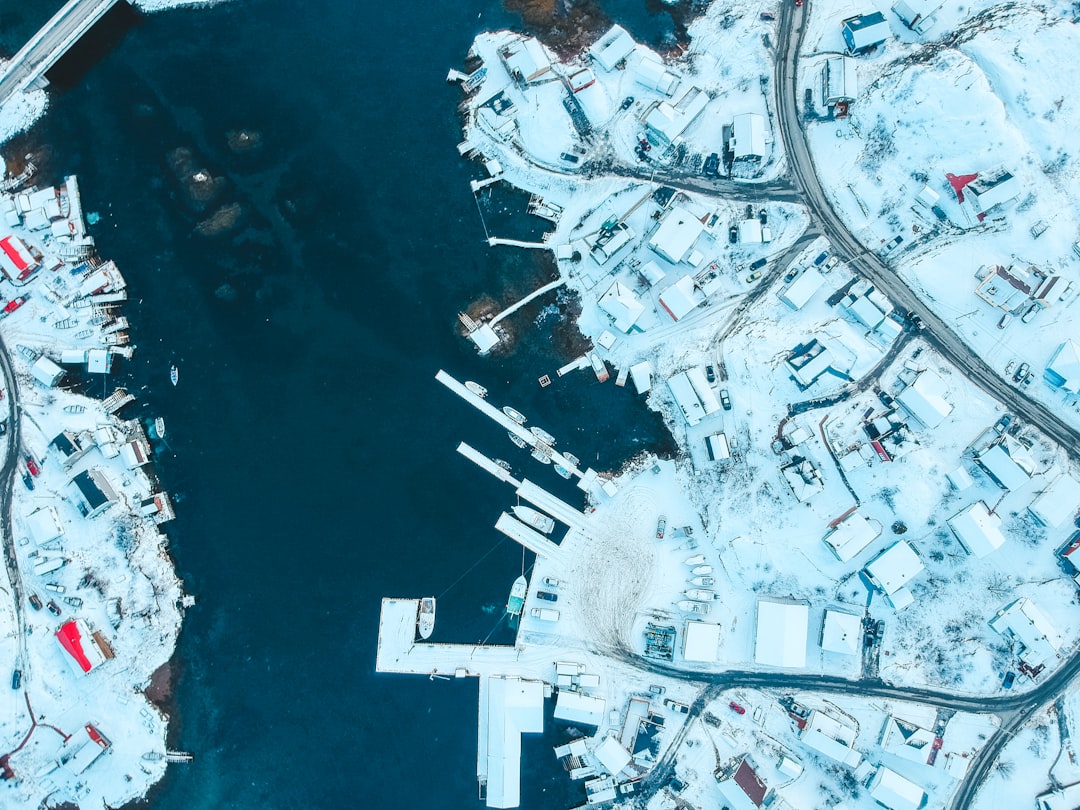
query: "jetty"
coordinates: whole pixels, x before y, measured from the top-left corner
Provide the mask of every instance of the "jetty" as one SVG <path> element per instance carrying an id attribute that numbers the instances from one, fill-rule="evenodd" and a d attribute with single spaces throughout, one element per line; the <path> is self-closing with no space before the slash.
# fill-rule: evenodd
<path id="1" fill-rule="evenodd" d="M 544 285 L 517 302 L 508 307 L 498 314 L 490 321 L 490 325 L 493 326 L 537 298 L 542 296 L 556 289 L 565 283 L 565 279 L 561 278 Z"/>

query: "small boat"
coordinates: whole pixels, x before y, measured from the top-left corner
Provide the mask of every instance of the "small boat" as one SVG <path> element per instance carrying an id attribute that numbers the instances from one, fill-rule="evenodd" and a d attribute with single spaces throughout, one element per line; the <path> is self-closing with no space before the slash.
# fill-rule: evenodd
<path id="1" fill-rule="evenodd" d="M 502 410 L 506 416 L 515 422 L 520 425 L 524 425 L 527 420 L 525 416 L 515 409 L 509 406 L 503 406 Z"/>
<path id="2" fill-rule="evenodd" d="M 122 619 L 121 602 L 119 598 L 109 598 L 106 603 L 106 611 L 109 623 L 116 630 L 119 626 Z"/>
<path id="3" fill-rule="evenodd" d="M 590 363 L 599 382 L 606 382 L 609 378 L 609 373 L 603 360 L 594 352 L 589 355 Z"/>
<path id="4" fill-rule="evenodd" d="M 572 475 L 570 471 L 564 467 L 558 464 L 554 464 L 554 470 L 557 474 L 565 479 L 569 480 Z"/>
<path id="5" fill-rule="evenodd" d="M 486 398 L 488 394 L 488 390 L 484 387 L 472 381 L 465 381 L 464 385 L 472 393 L 481 398 Z"/>
<path id="6" fill-rule="evenodd" d="M 548 534 L 555 529 L 555 523 L 552 518 L 530 507 L 522 505 L 514 505 L 512 510 L 516 517 L 533 528 L 545 534 Z"/>
<path id="7" fill-rule="evenodd" d="M 698 587 L 708 588 L 715 585 L 715 580 L 713 577 L 705 576 L 691 578 L 690 583 Z"/>
<path id="8" fill-rule="evenodd" d="M 492 460 L 494 464 L 495 464 L 507 472 L 512 472 L 512 467 L 509 463 L 502 459 L 497 458 L 493 458 Z"/>
<path id="9" fill-rule="evenodd" d="M 551 464 L 552 462 L 551 458 L 539 448 L 534 448 L 531 454 L 534 459 L 544 464 Z"/>
<path id="10" fill-rule="evenodd" d="M 691 599 L 699 601 L 709 601 L 720 598 L 715 592 L 705 589 L 695 588 L 684 591 L 684 595 Z"/>
<path id="11" fill-rule="evenodd" d="M 677 607 L 681 610 L 702 615 L 707 615 L 710 609 L 709 605 L 701 602 L 682 600 L 677 603 Z"/>
<path id="12" fill-rule="evenodd" d="M 512 618 L 520 616 L 524 604 L 528 583 L 524 575 L 520 575 L 513 583 L 506 608 L 506 614 Z"/>
<path id="13" fill-rule="evenodd" d="M 691 574 L 694 576 L 705 576 L 713 574 L 713 567 L 709 565 L 700 565 L 692 568 Z"/>
<path id="14" fill-rule="evenodd" d="M 689 566 L 697 566 L 705 563 L 705 559 L 704 555 L 699 554 L 689 557 L 683 563 Z"/>
<path id="15" fill-rule="evenodd" d="M 507 431 L 507 434 L 511 441 L 518 447 L 522 449 L 528 449 L 528 443 L 523 439 L 518 436 L 513 432 Z"/>
<path id="16" fill-rule="evenodd" d="M 170 369 L 170 380 L 173 386 L 176 386 L 178 383 L 178 369 L 176 365 L 172 365 Z"/>
<path id="17" fill-rule="evenodd" d="M 436 601 L 434 597 L 427 597 L 420 600 L 418 612 L 417 626 L 420 637 L 426 639 L 430 637 L 434 627 L 435 617 Z"/>
<path id="18" fill-rule="evenodd" d="M 563 452 L 563 455 L 568 462 L 575 468 L 580 467 L 580 459 L 572 454 L 568 452 Z"/>
<path id="19" fill-rule="evenodd" d="M 156 417 L 153 424 L 155 432 L 158 439 L 164 439 L 166 432 L 164 417 Z"/>
<path id="20" fill-rule="evenodd" d="M 63 410 L 65 413 L 72 414 L 80 414 L 86 411 L 85 406 L 77 404 L 64 406 Z"/>
<path id="21" fill-rule="evenodd" d="M 541 428 L 534 426 L 529 429 L 536 438 L 550 446 L 554 446 L 556 443 L 555 437 Z"/>

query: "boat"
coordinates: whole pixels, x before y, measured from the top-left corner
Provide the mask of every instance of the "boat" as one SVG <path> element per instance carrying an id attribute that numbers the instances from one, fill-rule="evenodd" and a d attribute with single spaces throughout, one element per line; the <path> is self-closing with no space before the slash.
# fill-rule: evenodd
<path id="1" fill-rule="evenodd" d="M 121 623 L 122 617 L 121 602 L 119 597 L 107 599 L 106 606 L 106 611 L 108 620 L 113 629 L 117 629 Z"/>
<path id="2" fill-rule="evenodd" d="M 166 432 L 165 423 L 163 417 L 156 417 L 153 424 L 156 435 L 158 439 L 164 439 Z"/>
<path id="3" fill-rule="evenodd" d="M 494 464 L 495 464 L 507 472 L 512 472 L 512 467 L 509 463 L 502 459 L 497 458 L 493 458 L 492 460 Z"/>
<path id="4" fill-rule="evenodd" d="M 488 394 L 488 390 L 481 385 L 472 381 L 465 381 L 464 385 L 472 393 L 481 398 L 486 398 Z"/>
<path id="5" fill-rule="evenodd" d="M 690 580 L 690 583 L 699 587 L 710 587 L 715 585 L 715 581 L 714 577 L 704 576 L 695 577 Z"/>
<path id="6" fill-rule="evenodd" d="M 170 369 L 170 380 L 173 386 L 176 386 L 178 382 L 178 369 L 176 365 L 172 365 Z"/>
<path id="7" fill-rule="evenodd" d="M 559 475 L 565 479 L 569 480 L 572 474 L 569 470 L 559 464 L 554 464 L 554 471 Z"/>
<path id="8" fill-rule="evenodd" d="M 568 462 L 574 467 L 576 468 L 580 467 L 580 459 L 572 454 L 568 452 L 563 452 L 563 455 Z"/>
<path id="9" fill-rule="evenodd" d="M 701 601 L 709 601 L 720 598 L 715 592 L 705 589 L 695 588 L 684 591 L 684 594 L 691 599 Z"/>
<path id="10" fill-rule="evenodd" d="M 691 574 L 694 576 L 705 576 L 713 574 L 713 567 L 709 565 L 700 565 L 692 568 Z"/>
<path id="11" fill-rule="evenodd" d="M 524 575 L 520 575 L 513 583 L 506 608 L 506 614 L 512 618 L 520 616 L 524 604 L 528 583 Z"/>
<path id="12" fill-rule="evenodd" d="M 708 615 L 710 608 L 708 604 L 700 602 L 685 600 L 677 602 L 677 607 L 681 610 L 688 612 L 696 613 L 702 615 Z"/>
<path id="13" fill-rule="evenodd" d="M 551 457 L 538 447 L 533 449 L 531 454 L 534 459 L 544 464 L 551 464 L 552 462 Z"/>
<path id="14" fill-rule="evenodd" d="M 603 360 L 594 352 L 589 354 L 589 360 L 592 367 L 597 378 L 600 383 L 606 382 L 609 378 L 609 373 Z"/>
<path id="15" fill-rule="evenodd" d="M 77 404 L 64 406 L 63 410 L 65 413 L 72 414 L 80 414 L 86 411 L 85 406 Z"/>
<path id="16" fill-rule="evenodd" d="M 704 555 L 699 554 L 689 557 L 683 563 L 689 566 L 697 566 L 705 563 L 705 559 Z"/>
<path id="17" fill-rule="evenodd" d="M 523 439 L 518 436 L 513 432 L 507 431 L 507 434 L 511 441 L 518 447 L 522 449 L 528 449 L 528 443 Z"/>
<path id="18" fill-rule="evenodd" d="M 554 446 L 556 443 L 555 437 L 541 428 L 534 426 L 529 429 L 536 438 L 550 446 Z"/>
<path id="19" fill-rule="evenodd" d="M 505 415 L 513 421 L 520 425 L 524 425 L 527 420 L 525 416 L 515 409 L 510 406 L 503 406 L 502 409 Z"/>
<path id="20" fill-rule="evenodd" d="M 430 637 L 434 628 L 435 617 L 436 601 L 434 597 L 421 598 L 419 605 L 417 624 L 418 631 L 421 638 L 426 639 Z"/>
<path id="21" fill-rule="evenodd" d="M 555 523 L 552 518 L 530 507 L 522 505 L 514 505 L 512 510 L 516 517 L 526 524 L 539 531 L 545 534 L 551 533 L 555 527 Z"/>

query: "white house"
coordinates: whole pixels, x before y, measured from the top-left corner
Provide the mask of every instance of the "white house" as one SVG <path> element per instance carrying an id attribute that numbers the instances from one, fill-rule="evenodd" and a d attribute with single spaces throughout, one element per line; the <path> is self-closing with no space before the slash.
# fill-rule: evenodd
<path id="1" fill-rule="evenodd" d="M 822 77 L 822 101 L 825 106 L 834 106 L 839 103 L 850 103 L 854 101 L 858 94 L 856 67 L 856 62 L 853 58 L 844 56 L 837 56 L 826 59 Z"/>
<path id="2" fill-rule="evenodd" d="M 1056 657 L 1064 639 L 1044 613 L 1029 598 L 1021 597 L 1001 609 L 989 623 L 990 627 L 1007 639 L 1017 642 L 1021 645 L 1020 660 L 1031 667 L 1037 667 Z"/>
<path id="3" fill-rule="evenodd" d="M 1080 505 L 1080 483 L 1070 473 L 1064 473 L 1047 486 L 1040 495 L 1036 497 L 1028 507 L 1033 516 L 1042 524 L 1051 528 L 1057 528 L 1075 515 Z"/>
<path id="4" fill-rule="evenodd" d="M 43 355 L 34 362 L 31 370 L 33 377 L 39 382 L 47 387 L 54 387 L 63 377 L 65 373 L 64 369 L 47 357 Z"/>
<path id="5" fill-rule="evenodd" d="M 914 382 L 903 390 L 896 398 L 912 416 L 927 428 L 936 428 L 953 411 L 953 405 L 946 400 L 945 395 L 947 387 L 943 379 L 932 370 L 923 370 Z"/>
<path id="6" fill-rule="evenodd" d="M 857 512 L 853 512 L 829 532 L 824 536 L 823 541 L 827 546 L 841 562 L 846 562 L 858 554 L 880 535 L 881 531 L 880 526 L 874 524 Z"/>
<path id="7" fill-rule="evenodd" d="M 679 76 L 667 68 L 659 57 L 650 51 L 644 51 L 634 67 L 634 80 L 642 86 L 666 96 L 671 96 L 679 84 Z"/>
<path id="8" fill-rule="evenodd" d="M 817 268 L 812 267 L 802 273 L 780 293 L 779 298 L 786 304 L 796 310 L 800 310 L 824 284 L 824 277 Z"/>
<path id="9" fill-rule="evenodd" d="M 638 320 L 645 311 L 645 306 L 630 288 L 615 280 L 601 296 L 598 301 L 598 306 L 612 318 L 617 329 L 627 334 L 633 330 Z"/>
<path id="10" fill-rule="evenodd" d="M 667 214 L 648 242 L 649 247 L 664 258 L 675 264 L 685 261 L 691 254 L 696 243 L 705 229 L 704 225 L 693 213 L 680 206 L 674 206 Z"/>
<path id="11" fill-rule="evenodd" d="M 866 579 L 883 593 L 890 604 L 898 610 L 911 604 L 915 600 L 905 586 L 923 570 L 924 566 L 914 548 L 906 541 L 898 541 L 874 557 L 863 569 Z"/>
<path id="12" fill-rule="evenodd" d="M 525 37 L 516 40 L 501 48 L 500 52 L 508 72 L 526 83 L 534 83 L 551 71 L 552 62 L 543 45 L 536 39 L 532 37 Z"/>
<path id="13" fill-rule="evenodd" d="M 756 113 L 747 113 L 734 116 L 732 127 L 732 136 L 729 141 L 729 148 L 732 153 L 734 160 L 760 160 L 766 155 L 766 134 L 764 117 Z"/>
<path id="14" fill-rule="evenodd" d="M 898 0 L 892 6 L 892 10 L 906 27 L 919 33 L 925 33 L 926 29 L 931 25 L 933 16 L 942 6 L 942 0 Z"/>
<path id="15" fill-rule="evenodd" d="M 880 766 L 868 783 L 867 789 L 871 797 L 880 805 L 890 810 L 920 810 L 926 802 L 927 794 L 920 786 L 885 766 Z"/>
<path id="16" fill-rule="evenodd" d="M 984 557 L 1001 547 L 1006 540 L 1000 529 L 1001 520 L 999 516 L 990 512 L 985 502 L 977 501 L 946 520 L 956 538 L 969 553 L 979 558 Z"/>
<path id="17" fill-rule="evenodd" d="M 861 633 L 861 619 L 857 615 L 838 610 L 826 609 L 824 616 L 820 645 L 824 651 L 848 655 L 857 655 L 860 649 Z"/>
<path id="18" fill-rule="evenodd" d="M 697 286 L 691 276 L 685 275 L 668 288 L 660 295 L 658 300 L 662 307 L 674 321 L 678 321 L 686 316 L 705 300 L 705 296 Z"/>
<path id="19" fill-rule="evenodd" d="M 678 143 L 686 129 L 698 118 L 708 104 L 709 96 L 697 87 L 691 85 L 675 104 L 663 100 L 650 111 L 645 120 L 645 128 L 655 135 L 661 145 Z"/>
<path id="20" fill-rule="evenodd" d="M 758 601 L 757 610 L 755 661 L 761 665 L 785 668 L 801 668 L 805 667 L 808 633 L 808 605 L 800 603 L 763 599 Z"/>
<path id="21" fill-rule="evenodd" d="M 973 206 L 980 214 L 984 215 L 992 209 L 1014 199 L 1020 195 L 1023 189 L 1019 180 L 1002 166 L 989 171 L 980 172 L 976 178 L 966 185 L 964 190 L 970 198 Z"/>
<path id="22" fill-rule="evenodd" d="M 618 25 L 614 25 L 588 49 L 589 54 L 595 63 L 605 70 L 614 70 L 618 64 L 624 61 L 634 52 L 636 44 L 625 29 Z"/>
<path id="23" fill-rule="evenodd" d="M 1068 393 L 1074 395 L 1080 393 L 1080 349 L 1074 341 L 1070 339 L 1060 344 L 1051 357 L 1045 368 L 1044 377 L 1047 383 Z"/>
<path id="24" fill-rule="evenodd" d="M 56 509 L 52 506 L 46 506 L 35 510 L 27 516 L 26 521 L 28 532 L 32 540 L 38 545 L 42 545 L 58 538 L 65 534 Z"/>
<path id="25" fill-rule="evenodd" d="M 858 767 L 862 761 L 862 755 L 852 748 L 858 733 L 858 729 L 816 709 L 811 711 L 799 733 L 799 739 L 807 746 L 830 759 L 839 762 L 852 768 Z"/>
<path id="26" fill-rule="evenodd" d="M 849 51 L 854 54 L 861 53 L 885 42 L 892 34 L 882 13 L 876 11 L 869 14 L 863 14 L 845 19 L 842 24 L 842 35 Z"/>
<path id="27" fill-rule="evenodd" d="M 1034 469 L 1034 461 L 1023 447 L 1010 436 L 1006 435 L 975 455 L 975 462 L 1000 486 L 1006 490 L 1018 489 L 1027 483 Z"/>

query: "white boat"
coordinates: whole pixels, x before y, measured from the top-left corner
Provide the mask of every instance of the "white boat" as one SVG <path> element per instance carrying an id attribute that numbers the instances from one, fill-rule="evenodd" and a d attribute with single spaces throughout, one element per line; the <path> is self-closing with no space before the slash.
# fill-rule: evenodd
<path id="1" fill-rule="evenodd" d="M 502 410 L 506 416 L 515 422 L 520 425 L 524 425 L 527 420 L 525 416 L 515 409 L 510 406 L 503 406 Z"/>
<path id="2" fill-rule="evenodd" d="M 423 639 L 429 638 L 433 632 L 435 617 L 436 601 L 434 597 L 427 597 L 420 600 L 418 612 L 417 626 L 419 634 Z"/>
<path id="3" fill-rule="evenodd" d="M 684 591 L 684 595 L 691 599 L 701 601 L 710 601 L 719 598 L 717 594 L 710 590 L 697 588 Z"/>
<path id="4" fill-rule="evenodd" d="M 526 524 L 539 531 L 545 534 L 551 533 L 555 527 L 555 523 L 552 518 L 530 507 L 522 505 L 514 505 L 512 510 L 516 517 Z"/>
<path id="5" fill-rule="evenodd" d="M 497 458 L 493 458 L 492 460 L 494 464 L 495 464 L 507 472 L 512 472 L 512 467 L 509 463 L 502 459 Z"/>
<path id="6" fill-rule="evenodd" d="M 594 352 L 589 355 L 590 363 L 599 382 L 606 382 L 609 378 L 609 373 L 603 360 Z"/>
<path id="7" fill-rule="evenodd" d="M 554 464 L 554 470 L 557 474 L 565 479 L 569 480 L 572 475 L 570 471 L 564 467 L 559 464 Z"/>
<path id="8" fill-rule="evenodd" d="M 178 382 L 178 369 L 176 365 L 172 365 L 170 369 L 170 380 L 173 386 L 176 386 Z"/>
<path id="9" fill-rule="evenodd" d="M 86 411 L 85 406 L 77 404 L 64 406 L 63 410 L 65 413 L 72 414 L 80 414 Z"/>
<path id="10" fill-rule="evenodd" d="M 472 381 L 465 381 L 464 385 L 472 393 L 481 398 L 486 398 L 488 394 L 488 390 L 481 385 Z"/>
<path id="11" fill-rule="evenodd" d="M 534 426 L 529 429 L 535 437 L 541 441 L 553 447 L 556 443 L 555 437 L 541 428 Z"/>
<path id="12" fill-rule="evenodd" d="M 688 612 L 696 613 L 702 615 L 708 615 L 710 607 L 707 603 L 685 600 L 677 602 L 677 607 L 681 610 Z"/>
<path id="13" fill-rule="evenodd" d="M 575 468 L 579 468 L 581 463 L 579 458 L 568 452 L 563 452 L 563 455 L 570 464 Z"/>
<path id="14" fill-rule="evenodd" d="M 689 566 L 698 566 L 705 563 L 705 559 L 704 555 L 699 554 L 689 557 L 683 563 Z"/>
<path id="15" fill-rule="evenodd" d="M 164 439 L 166 432 L 164 417 L 156 417 L 154 421 L 154 429 L 158 439 Z"/>
<path id="16" fill-rule="evenodd" d="M 715 585 L 715 581 L 714 577 L 704 576 L 695 577 L 690 580 L 690 583 L 698 587 L 710 587 Z"/>
<path id="17" fill-rule="evenodd" d="M 522 611 L 527 590 L 528 583 L 523 574 L 514 581 L 510 594 L 506 608 L 506 614 L 512 618 L 515 618 L 520 615 Z"/>
<path id="18" fill-rule="evenodd" d="M 694 576 L 705 576 L 713 574 L 713 567 L 709 565 L 700 565 L 694 567 L 690 573 Z"/>
<path id="19" fill-rule="evenodd" d="M 545 453 L 539 448 L 534 448 L 531 454 L 534 459 L 544 464 L 551 464 L 552 460 L 550 456 Z"/>
<path id="20" fill-rule="evenodd" d="M 527 449 L 528 445 L 526 441 L 515 434 L 513 432 L 507 431 L 508 436 L 513 443 L 518 447 L 522 449 Z"/>

